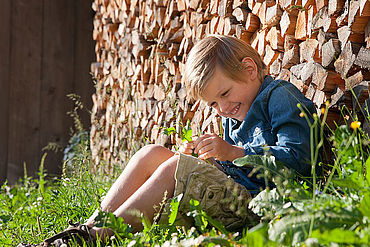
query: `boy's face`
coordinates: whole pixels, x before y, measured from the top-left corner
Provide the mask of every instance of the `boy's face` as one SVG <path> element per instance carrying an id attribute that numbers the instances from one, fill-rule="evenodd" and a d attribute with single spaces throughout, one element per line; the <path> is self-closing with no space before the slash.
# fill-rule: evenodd
<path id="1" fill-rule="evenodd" d="M 257 95 L 261 85 L 261 82 L 255 77 L 251 76 L 247 71 L 244 71 L 245 76 L 243 81 L 236 81 L 227 77 L 227 76 L 223 74 L 222 69 L 216 68 L 214 73 L 204 90 L 202 96 L 203 100 L 207 102 L 208 105 L 212 107 L 217 111 L 219 115 L 230 118 L 236 119 L 240 121 L 244 120 L 253 102 Z"/>

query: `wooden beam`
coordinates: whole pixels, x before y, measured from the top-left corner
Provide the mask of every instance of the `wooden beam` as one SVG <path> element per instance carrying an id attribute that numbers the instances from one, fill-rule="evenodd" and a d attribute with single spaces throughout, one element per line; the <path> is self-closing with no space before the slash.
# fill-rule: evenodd
<path id="1" fill-rule="evenodd" d="M 42 49 L 43 21 L 42 23 L 43 9 L 43 1 L 12 0 L 12 30 L 11 45 L 15 48 L 11 50 L 9 109 L 8 170 L 8 179 L 11 183 L 16 181 L 19 177 L 23 176 L 23 163 L 26 162 L 28 175 L 34 175 L 39 166 L 41 157 L 40 152 L 40 101 Z M 48 121 L 51 119 L 44 119 L 41 121 Z"/>
<path id="2" fill-rule="evenodd" d="M 0 30 L 0 52 L 2 58 L 0 60 L 0 102 L 0 112 L 2 113 L 2 117 L 0 119 L 0 180 L 0 186 L 6 179 L 7 175 L 7 171 L 8 143 L 8 119 L 9 111 L 8 113 L 9 103 L 9 83 L 10 55 L 11 45 L 10 40 L 11 28 L 10 24 L 11 16 L 11 0 L 0 0 L 0 23 L 2 23 Z"/>
<path id="3" fill-rule="evenodd" d="M 74 48 L 74 59 L 73 57 L 74 64 L 73 69 L 74 67 L 73 89 L 75 93 L 81 96 L 82 103 L 84 104 L 85 110 L 81 112 L 80 116 L 84 125 L 85 129 L 89 129 L 91 124 L 91 117 L 88 112 L 92 107 L 92 99 L 91 97 L 95 90 L 90 72 L 90 64 L 95 60 L 94 43 L 93 39 L 90 37 L 93 30 L 93 16 L 94 14 L 90 6 L 90 2 L 83 0 L 76 0 L 74 10 L 75 25 Z"/>
<path id="4" fill-rule="evenodd" d="M 73 88 L 74 72 L 74 58 L 73 54 L 75 50 L 74 44 L 74 40 L 76 32 L 75 27 L 75 18 L 74 7 L 76 2 L 72 0 L 67 0 L 63 1 L 44 1 L 43 37 L 42 82 L 40 95 L 41 99 L 40 124 L 40 151 L 51 142 L 64 146 L 68 143 L 69 135 L 69 130 L 73 125 L 72 119 L 63 115 L 74 108 L 72 100 L 67 98 L 67 94 L 76 93 Z M 50 174 L 57 174 L 61 172 L 62 154 L 49 151 L 45 161 L 45 167 Z M 43 119 L 48 119 L 48 121 L 43 121 Z"/>

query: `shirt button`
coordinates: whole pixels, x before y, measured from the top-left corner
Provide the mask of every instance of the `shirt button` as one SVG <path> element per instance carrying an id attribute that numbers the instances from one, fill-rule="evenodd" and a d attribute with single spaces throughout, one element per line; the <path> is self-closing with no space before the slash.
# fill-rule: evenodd
<path id="1" fill-rule="evenodd" d="M 211 190 L 208 195 L 209 200 L 210 199 L 213 199 L 214 195 L 214 194 Z"/>

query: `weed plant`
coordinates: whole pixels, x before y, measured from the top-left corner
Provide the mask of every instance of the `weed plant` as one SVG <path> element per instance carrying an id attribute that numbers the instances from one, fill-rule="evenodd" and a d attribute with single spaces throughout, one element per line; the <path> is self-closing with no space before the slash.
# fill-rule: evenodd
<path id="1" fill-rule="evenodd" d="M 325 121 L 328 109 L 324 108 L 320 116 L 314 115 L 310 126 L 312 135 L 311 156 L 312 177 L 296 179 L 298 175 L 285 167 L 266 151 L 265 155 L 260 156 L 254 155 L 246 156 L 235 161 L 236 166 L 251 165 L 266 179 L 268 185 L 274 182 L 274 187 L 268 187 L 251 200 L 249 207 L 262 218 L 258 225 L 250 229 L 245 229 L 240 232 L 228 232 L 222 224 L 209 217 L 200 207 L 197 201 L 191 200 L 192 209 L 187 215 L 194 218 L 194 227 L 188 229 L 177 224 L 176 219 L 180 198 L 171 198 L 170 203 L 169 221 L 164 224 L 153 223 L 142 217 L 144 229 L 136 234 L 132 232 L 130 226 L 125 224 L 122 218 L 118 218 L 111 213 L 100 212 L 97 218 L 97 226 L 110 228 L 116 234 L 106 242 L 98 242 L 97 247 L 106 244 L 110 246 L 370 246 L 370 173 L 369 136 L 362 130 L 360 121 L 353 121 L 337 127 L 331 134 L 333 158 L 329 164 L 320 163 L 320 148 L 323 144 Z M 91 174 L 90 169 L 90 154 L 87 133 L 80 132 L 72 141 L 65 155 L 64 171 L 62 177 L 47 181 L 42 159 L 37 179 L 26 175 L 14 186 L 2 185 L 0 197 L 0 246 L 15 246 L 21 242 L 36 243 L 68 227 L 68 221 L 83 222 L 99 207 L 100 200 L 115 178 L 108 178 L 102 174 Z M 187 124 L 179 134 L 186 142 L 191 134 Z M 166 129 L 167 134 L 176 133 L 175 129 Z M 302 108 L 302 117 L 307 117 Z"/>
<path id="2" fill-rule="evenodd" d="M 99 204 L 99 200 L 105 193 L 111 182 L 104 176 L 96 176 L 91 174 L 88 169 L 90 164 L 88 155 L 88 146 L 79 146 L 79 154 L 69 161 L 67 170 L 67 160 L 64 164 L 65 169 L 61 178 L 56 178 L 49 180 L 45 180 L 46 172 L 43 168 L 43 162 L 46 155 L 42 159 L 37 179 L 25 175 L 16 185 L 10 186 L 6 183 L 1 186 L 0 193 L 0 246 L 15 246 L 21 242 L 32 243 L 39 243 L 44 239 L 68 227 L 68 221 L 78 222 L 82 222 L 90 216 Z"/>

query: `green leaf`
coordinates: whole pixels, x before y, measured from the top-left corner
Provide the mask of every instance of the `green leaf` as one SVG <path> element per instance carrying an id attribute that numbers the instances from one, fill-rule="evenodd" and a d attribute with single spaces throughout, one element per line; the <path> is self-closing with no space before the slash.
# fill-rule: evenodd
<path id="1" fill-rule="evenodd" d="M 182 133 L 181 137 L 182 141 L 186 141 L 191 142 L 192 140 L 192 131 L 189 119 L 187 122 L 187 125 L 182 129 Z"/>
<path id="2" fill-rule="evenodd" d="M 283 162 L 276 160 L 274 156 L 264 155 L 246 155 L 246 156 L 233 160 L 233 164 L 240 167 L 245 166 L 249 166 L 257 168 L 263 168 L 269 170 L 272 174 L 277 175 L 284 178 L 291 178 L 294 173 L 291 169 L 287 169 Z"/>
<path id="3" fill-rule="evenodd" d="M 367 192 L 362 199 L 360 204 L 359 207 L 360 212 L 365 216 L 369 217 L 370 219 L 370 192 Z"/>
<path id="4" fill-rule="evenodd" d="M 203 242 L 208 243 L 210 244 L 206 245 L 207 246 L 234 246 L 226 239 L 225 239 L 214 237 L 208 237 L 206 238 L 205 238 Z"/>
<path id="5" fill-rule="evenodd" d="M 348 230 L 341 229 L 339 228 L 335 228 L 335 229 L 322 232 L 322 233 L 318 230 L 313 231 L 312 236 L 314 238 L 315 238 L 319 239 L 321 243 L 331 243 L 352 244 L 361 244 L 368 243 L 369 241 L 368 235 L 364 235 L 366 236 L 364 238 L 360 238 L 360 237 L 356 232 Z"/>
<path id="6" fill-rule="evenodd" d="M 203 210 L 201 209 L 199 201 L 195 200 L 196 199 L 191 199 L 189 203 L 190 205 L 190 209 L 191 211 L 186 215 L 194 217 L 195 225 L 203 234 L 208 224 L 208 223 L 207 219 L 203 216 Z"/>
<path id="7" fill-rule="evenodd" d="M 131 237 L 132 235 L 131 230 L 132 230 L 130 226 L 124 223 L 124 221 L 122 217 L 118 217 L 111 212 L 104 212 L 102 211 L 96 216 L 95 221 L 96 222 L 94 226 L 102 228 L 108 228 L 112 230 L 117 234 L 120 236 L 125 237 Z"/>
<path id="8" fill-rule="evenodd" d="M 173 133 L 176 133 L 176 131 L 175 127 L 171 127 L 169 128 L 165 128 L 163 132 L 165 135 L 169 136 Z"/>
<path id="9" fill-rule="evenodd" d="M 366 161 L 365 166 L 366 164 L 366 170 L 365 183 L 366 187 L 370 187 L 370 156 Z"/>
<path id="10" fill-rule="evenodd" d="M 342 188 L 343 189 L 347 188 L 348 189 L 359 190 L 363 189 L 363 187 L 359 185 L 357 181 L 353 181 L 350 177 L 347 177 L 343 179 L 333 179 L 332 182 L 334 186 L 337 186 Z"/>
<path id="11" fill-rule="evenodd" d="M 276 211 L 282 207 L 284 202 L 283 201 L 280 197 L 275 187 L 274 189 L 270 190 L 266 190 L 266 189 L 262 191 L 249 202 L 249 207 L 255 215 L 263 216 L 266 211 Z"/>
<path id="12" fill-rule="evenodd" d="M 190 208 L 191 212 L 188 213 L 188 215 L 193 217 L 195 221 L 195 225 L 200 228 L 202 232 L 205 230 L 209 223 L 209 225 L 211 225 L 224 234 L 227 235 L 229 234 L 225 227 L 222 223 L 215 219 L 214 219 L 206 214 L 207 213 L 203 211 L 200 206 L 199 201 L 192 199 L 190 201 Z"/>
<path id="13" fill-rule="evenodd" d="M 247 242 L 246 245 L 249 246 L 258 247 L 273 246 L 277 246 L 277 244 L 272 242 L 268 240 L 268 225 L 265 223 L 260 223 L 248 231 L 246 235 Z"/>
<path id="14" fill-rule="evenodd" d="M 169 223 L 171 226 L 175 222 L 178 212 L 179 204 L 182 198 L 183 194 L 180 194 L 172 199 L 170 205 Z"/>
<path id="15" fill-rule="evenodd" d="M 222 233 L 226 235 L 229 235 L 229 232 L 228 232 L 223 224 L 217 220 L 216 220 L 209 216 L 203 211 L 202 210 L 202 215 L 209 223 L 209 224 L 213 226 Z"/>
<path id="16" fill-rule="evenodd" d="M 277 242 L 287 243 L 292 241 L 292 245 L 296 244 L 303 241 L 307 236 L 311 218 L 311 214 L 309 213 L 299 215 L 289 215 L 280 219 L 276 223 L 272 225 L 268 231 L 269 238 L 273 241 L 279 241 Z"/>

